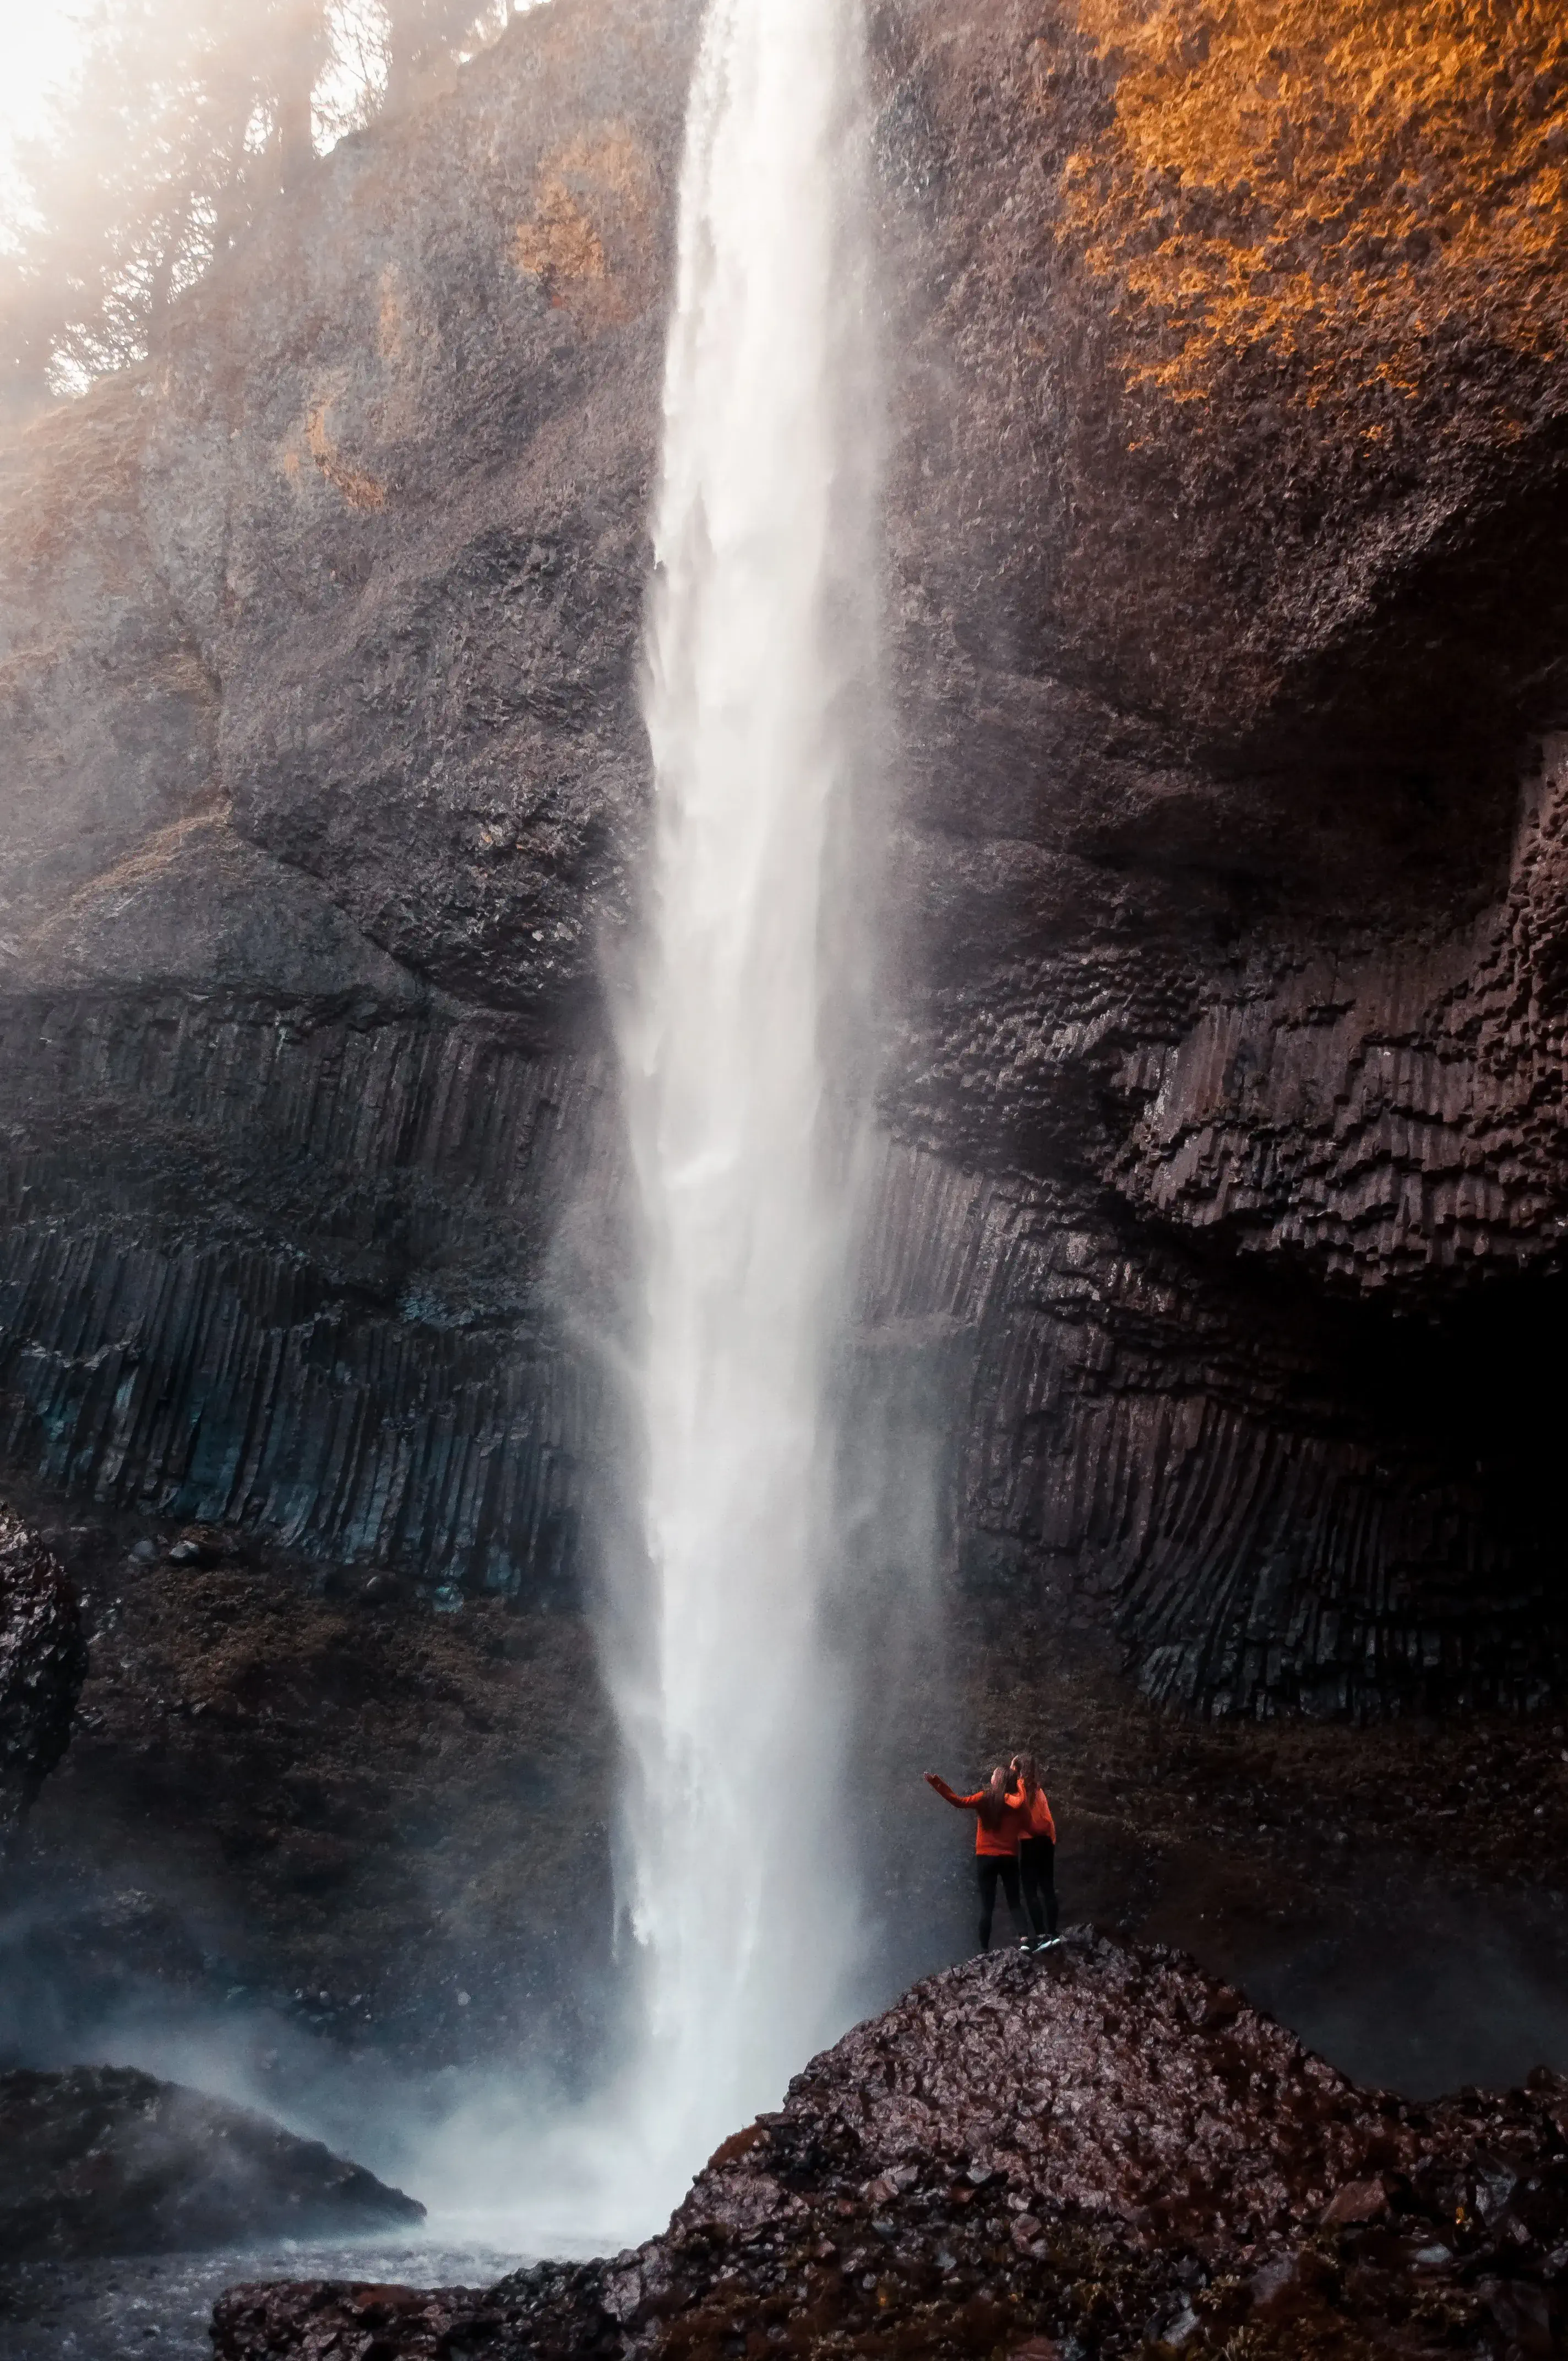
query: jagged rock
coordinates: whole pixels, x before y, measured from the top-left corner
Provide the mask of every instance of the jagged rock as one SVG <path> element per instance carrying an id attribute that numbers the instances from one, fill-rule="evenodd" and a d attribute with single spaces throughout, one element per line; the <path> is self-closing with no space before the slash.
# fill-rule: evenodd
<path id="1" fill-rule="evenodd" d="M 1109 2356 L 1167 2352 L 1266 2356 L 1549 2352 L 1568 2322 L 1568 2083 L 1543 2072 L 1524 2091 L 1415 2105 L 1358 2088 L 1180 1956 L 1080 1935 L 1043 1960 L 993 1955 L 932 1978 L 817 2059 L 793 2083 L 784 2105 L 720 2147 L 660 2238 L 607 2262 L 526 2270 L 485 2293 L 310 2286 L 231 2290 L 214 2314 L 218 2361 L 314 2361 L 373 2331 L 386 2360 L 456 2350 L 486 2356 L 714 2356 L 736 2353 L 911 2355 L 976 2351 Z"/>
<path id="2" fill-rule="evenodd" d="M 0 1860 L 45 1778 L 67 1750 L 77 1698 L 87 1672 L 87 1654 L 75 1591 L 59 1561 L 6 1510 L 0 1506 Z"/>
<path id="3" fill-rule="evenodd" d="M 406 2227 L 423 2219 L 424 2207 L 316 2142 L 296 2137 L 269 2117 L 130 2069 L 81 2066 L 62 2072 L 14 2071 L 0 2076 L 0 2243 L 10 2261 L 199 2249 L 258 2238 Z"/>

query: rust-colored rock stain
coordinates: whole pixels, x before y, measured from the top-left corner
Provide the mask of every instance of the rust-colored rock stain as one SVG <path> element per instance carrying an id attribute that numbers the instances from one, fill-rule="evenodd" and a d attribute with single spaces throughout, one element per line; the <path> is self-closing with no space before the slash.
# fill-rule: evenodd
<path id="1" fill-rule="evenodd" d="M 378 479 L 350 463 L 343 456 L 327 425 L 333 398 L 329 395 L 312 406 L 305 424 L 305 440 L 312 457 L 322 478 L 336 490 L 350 508 L 373 514 L 386 505 L 386 488 Z"/>
<path id="2" fill-rule="evenodd" d="M 629 315 L 631 297 L 648 260 L 648 223 L 653 187 L 652 159 L 626 125 L 610 123 L 576 139 L 546 159 L 539 169 L 532 215 L 514 228 L 511 257 L 519 271 L 540 281 L 553 308 L 565 309 L 590 324 L 614 324 Z"/>

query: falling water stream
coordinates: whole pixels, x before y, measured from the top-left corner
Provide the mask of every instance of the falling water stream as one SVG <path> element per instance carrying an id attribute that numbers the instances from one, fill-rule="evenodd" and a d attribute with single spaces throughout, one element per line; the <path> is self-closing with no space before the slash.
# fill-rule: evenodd
<path id="1" fill-rule="evenodd" d="M 632 2004 L 628 2054 L 598 2098 L 563 2117 L 547 2107 L 520 2142 L 508 2131 L 510 2101 L 463 2114 L 427 2174 L 469 2224 L 503 2223 L 535 2253 L 609 2251 L 656 2231 L 719 2141 L 780 2100 L 790 2076 L 854 2014 L 859 1913 L 845 1820 L 848 1672 L 830 1634 L 844 1567 L 834 1512 L 834 1371 L 841 1357 L 864 1063 L 868 802 L 878 740 L 875 512 L 879 434 L 871 318 L 861 0 L 709 0 L 688 106 L 645 642 L 644 708 L 654 773 L 654 829 L 641 951 L 618 1021 L 634 1184 L 640 1294 L 634 1353 L 637 1510 L 605 1587 L 601 1640 L 624 1757 L 620 1883 Z"/>
<path id="2" fill-rule="evenodd" d="M 657 786 L 647 959 L 622 1040 L 646 1270 L 639 1392 L 645 1455 L 640 1597 L 611 1654 L 611 1684 L 629 1761 L 630 1917 L 641 1954 L 643 2023 L 632 2085 L 652 2191 L 667 2204 L 720 2138 L 778 2099 L 790 2074 L 840 2026 L 856 1928 L 850 1866 L 839 1838 L 844 1696 L 822 1615 L 836 1560 L 829 1507 L 828 1373 L 847 1235 L 850 1117 L 833 1046 L 855 997 L 841 868 L 868 734 L 873 643 L 870 516 L 874 465 L 868 353 L 859 16 L 855 0 L 712 0 L 693 84 L 681 193 L 676 298 L 668 346 L 644 701 Z"/>

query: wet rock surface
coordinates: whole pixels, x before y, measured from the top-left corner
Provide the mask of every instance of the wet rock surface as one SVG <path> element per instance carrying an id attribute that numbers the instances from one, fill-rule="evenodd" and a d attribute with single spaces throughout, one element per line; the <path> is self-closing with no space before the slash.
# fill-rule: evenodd
<path id="1" fill-rule="evenodd" d="M 1563 1286 L 1563 610 L 1562 37 L 1543 11 L 1509 25 L 1323 0 L 1145 14 L 1113 0 L 899 0 L 872 12 L 872 82 L 891 337 L 888 600 L 896 731 L 882 1170 L 863 1301 L 868 1351 L 920 1364 L 943 1403 L 945 1570 L 968 1591 L 1080 1610 L 1111 1632 L 1149 1695 L 1232 1713 L 1541 1703 L 1564 1654 L 1550 1466 Z M 0 592 L 10 755 L 0 860 L 1 1458 L 64 1494 L 261 1532 L 317 1557 L 565 1603 L 581 1598 L 609 1428 L 601 1341 L 618 1329 L 620 1148 L 598 967 L 634 906 L 648 781 L 634 686 L 680 125 L 695 10 L 575 0 L 525 16 L 424 109 L 347 141 L 180 311 L 165 367 L 108 381 L 2 455 Z M 1257 74 L 1316 90 L 1311 166 L 1341 211 L 1304 204 Z M 1335 225 L 1376 220 L 1384 270 Z"/>
<path id="2" fill-rule="evenodd" d="M 18 2070 L 0 2075 L 0 2232 L 7 2264 L 94 2256 L 184 2251 L 285 2235 L 382 2231 L 422 2221 L 422 2206 L 316 2142 L 299 2138 L 266 2116 L 127 2068 L 82 2066 L 56 2073 Z"/>
<path id="3" fill-rule="evenodd" d="M 445 2248 L 416 2231 L 314 2241 L 293 2238 L 184 2255 L 0 2264 L 0 2342 L 9 2361 L 146 2361 L 149 2349 L 165 2361 L 212 2361 L 209 2328 L 214 2302 L 225 2289 L 241 2280 L 308 2276 L 422 2286 L 489 2280 L 513 2266 L 509 2253 L 469 2247 Z"/>
<path id="4" fill-rule="evenodd" d="M 1542 2070 L 1523 2090 L 1413 2104 L 1353 2084 L 1180 1955 L 1077 1933 L 1041 1959 L 996 1954 L 929 1980 L 815 2061 L 792 2085 L 784 2108 L 724 2144 L 660 2237 L 608 2263 L 527 2270 L 483 2293 L 316 2285 L 236 2288 L 217 2306 L 213 2337 L 222 2361 L 374 2350 L 391 2356 L 768 2353 L 1148 2355 L 1539 2354 L 1557 2351 L 1568 2312 L 1568 2082 Z"/>
<path id="5" fill-rule="evenodd" d="M 46 1777 L 66 1752 L 78 1697 L 89 1666 L 75 1589 L 57 1558 L 9 1510 L 0 1505 L 0 1862 Z"/>

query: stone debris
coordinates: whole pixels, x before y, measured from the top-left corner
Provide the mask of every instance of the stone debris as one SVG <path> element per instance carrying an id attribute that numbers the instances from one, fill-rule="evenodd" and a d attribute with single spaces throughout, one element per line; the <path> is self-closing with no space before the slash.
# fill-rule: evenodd
<path id="1" fill-rule="evenodd" d="M 504 2361 L 762 2361 L 762 2356 L 865 2356 L 867 2361 L 983 2354 L 1001 2361 L 1161 2361 L 1173 2353 L 1262 2361 L 1466 2353 L 1508 2361 L 1556 2352 L 1568 2327 L 1568 2081 L 1541 2070 L 1523 2090 L 1418 2104 L 1356 2086 L 1179 1954 L 1080 1932 L 1047 1960 L 992 1954 L 929 1979 L 811 2063 L 792 2085 L 784 2105 L 724 2143 L 658 2239 L 602 2263 L 537 2266 L 481 2294 L 310 2285 L 231 2290 L 214 2314 L 216 2361 L 399 2361 L 465 2354 Z"/>

